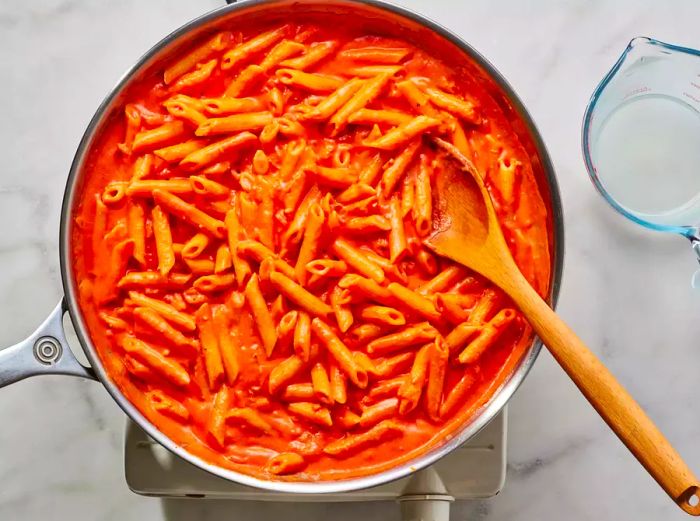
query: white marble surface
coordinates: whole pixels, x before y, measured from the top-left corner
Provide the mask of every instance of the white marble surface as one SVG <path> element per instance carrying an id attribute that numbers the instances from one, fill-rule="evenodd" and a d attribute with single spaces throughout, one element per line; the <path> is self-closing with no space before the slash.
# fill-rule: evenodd
<path id="1" fill-rule="evenodd" d="M 693 407 L 698 401 L 700 352 L 694 342 L 700 333 L 700 294 L 691 292 L 688 281 L 697 264 L 683 240 L 640 230 L 622 220 L 603 204 L 586 178 L 579 147 L 581 118 L 588 96 L 631 37 L 642 34 L 700 49 L 700 3 L 694 0 L 668 2 L 508 1 L 471 0 L 467 2 L 404 0 L 400 3 L 416 9 L 461 34 L 494 63 L 515 87 L 540 127 L 553 158 L 561 185 L 566 221 L 566 265 L 559 312 L 619 376 L 696 470 L 700 471 L 700 421 Z M 26 335 L 43 319 L 61 296 L 57 245 L 59 211 L 64 182 L 76 145 L 95 108 L 123 71 L 152 44 L 187 20 L 221 4 L 223 0 L 94 1 L 41 0 L 32 2 L 0 2 L 0 140 L 3 159 L 0 178 L 0 345 L 9 345 Z M 399 519 L 394 504 L 322 505 L 281 505 L 192 501 L 162 501 L 133 496 L 124 485 L 122 462 L 124 416 L 98 384 L 59 376 L 27 380 L 0 391 L 0 520 L 145 520 L 304 519 Z M 594 414 L 546 352 L 511 403 L 509 471 L 505 490 L 492 500 L 454 505 L 453 519 L 498 521 L 563 520 L 679 520 L 684 518 Z"/>

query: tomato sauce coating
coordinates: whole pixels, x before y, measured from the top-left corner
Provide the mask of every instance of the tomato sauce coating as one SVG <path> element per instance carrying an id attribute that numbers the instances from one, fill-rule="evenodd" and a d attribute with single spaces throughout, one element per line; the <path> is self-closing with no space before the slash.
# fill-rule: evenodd
<path id="1" fill-rule="evenodd" d="M 307 22 L 229 30 L 195 43 L 127 93 L 123 116 L 112 120 L 90 156 L 71 239 L 81 310 L 106 371 L 122 392 L 162 432 L 189 451 L 214 464 L 262 478 L 310 481 L 345 479 L 379 472 L 412 458 L 447 439 L 485 404 L 516 366 L 532 340 L 532 331 L 507 298 L 480 276 L 432 254 L 421 242 L 430 232 L 433 181 L 442 168 L 430 136 L 448 139 L 475 163 L 492 196 L 508 244 L 521 271 L 542 296 L 549 292 L 550 262 L 546 207 L 535 181 L 531 161 L 500 108 L 482 86 L 406 40 L 365 33 L 361 24 L 350 21 L 341 29 Z"/>

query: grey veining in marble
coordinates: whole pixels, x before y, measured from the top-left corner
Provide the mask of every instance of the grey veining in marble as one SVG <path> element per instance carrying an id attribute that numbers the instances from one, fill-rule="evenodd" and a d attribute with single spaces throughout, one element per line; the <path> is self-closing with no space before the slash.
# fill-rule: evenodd
<path id="1" fill-rule="evenodd" d="M 589 94 L 632 37 L 642 34 L 700 49 L 700 3 L 694 0 L 665 2 L 554 0 L 500 1 L 400 0 L 402 4 L 414 8 L 459 33 L 490 59 L 515 87 L 538 124 L 554 160 L 561 185 L 566 221 L 566 265 L 559 312 L 629 388 L 693 467 L 700 472 L 700 421 L 695 410 L 699 387 L 700 294 L 689 288 L 689 278 L 698 265 L 683 240 L 637 229 L 612 212 L 595 193 L 585 174 L 579 147 L 581 117 Z M 165 34 L 224 0 L 163 0 L 110 2 L 106 0 L 41 0 L 26 2 L 0 1 L 0 140 L 3 159 L 0 174 L 0 345 L 10 345 L 33 330 L 58 301 L 61 291 L 57 252 L 57 233 L 62 190 L 72 156 L 84 128 L 101 99 L 130 64 Z M 71 378 L 47 377 L 24 381 L 0 391 L 0 521 L 70 520 L 85 521 L 271 519 L 398 520 L 398 510 L 394 504 L 298 505 L 156 500 L 134 496 L 124 485 L 121 457 L 124 416 L 98 384 Z M 684 520 L 683 516 L 609 432 L 546 352 L 511 403 L 509 471 L 505 490 L 492 500 L 454 505 L 453 519 L 487 521 Z"/>

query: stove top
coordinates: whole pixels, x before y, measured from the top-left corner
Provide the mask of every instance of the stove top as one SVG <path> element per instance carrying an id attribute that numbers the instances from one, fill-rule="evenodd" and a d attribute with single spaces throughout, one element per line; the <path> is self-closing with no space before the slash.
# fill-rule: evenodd
<path id="1" fill-rule="evenodd" d="M 504 485 L 506 468 L 507 412 L 505 408 L 494 420 L 469 442 L 426 469 L 406 478 L 384 485 L 359 491 L 336 494 L 299 495 L 266 491 L 237 484 L 212 475 L 179 458 L 150 438 L 142 429 L 132 422 L 127 425 L 125 447 L 125 471 L 126 481 L 130 489 L 137 494 L 158 497 L 181 497 L 268 501 L 312 501 L 319 502 L 364 501 L 416 498 L 425 499 L 433 495 L 440 495 L 444 501 L 485 498 L 497 494 Z"/>

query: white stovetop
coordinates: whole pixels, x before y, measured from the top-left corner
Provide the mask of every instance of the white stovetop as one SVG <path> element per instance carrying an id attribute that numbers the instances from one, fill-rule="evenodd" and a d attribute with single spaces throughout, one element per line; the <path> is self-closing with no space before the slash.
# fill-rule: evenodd
<path id="1" fill-rule="evenodd" d="M 579 146 L 581 114 L 592 90 L 632 37 L 642 34 L 700 49 L 700 3 L 694 0 L 669 2 L 511 1 L 492 6 L 489 0 L 402 0 L 406 4 L 452 28 L 487 56 L 514 86 L 538 124 L 554 160 L 561 185 L 566 221 L 566 267 L 559 311 L 629 388 L 695 469 L 700 472 L 700 422 L 696 410 L 699 382 L 700 294 L 691 292 L 688 281 L 697 264 L 687 244 L 676 238 L 639 230 L 611 212 L 594 192 L 583 167 Z M 29 333 L 51 310 L 61 295 L 57 247 L 58 217 L 63 186 L 76 145 L 93 111 L 123 71 L 156 41 L 196 15 L 222 4 L 223 0 L 96 1 L 44 0 L 0 3 L 0 153 L 0 322 L 0 345 L 9 345 Z M 67 520 L 267 520 L 362 519 L 369 521 L 399 518 L 394 504 L 311 505 L 239 504 L 146 499 L 131 494 L 124 485 L 122 459 L 124 416 L 98 383 L 62 377 L 45 377 L 22 382 L 0 391 L 0 519 L 4 521 Z M 548 355 L 543 354 L 510 407 L 509 472 L 505 490 L 493 500 L 453 506 L 453 518 L 489 521 L 680 520 L 684 518 L 594 414 Z"/>

